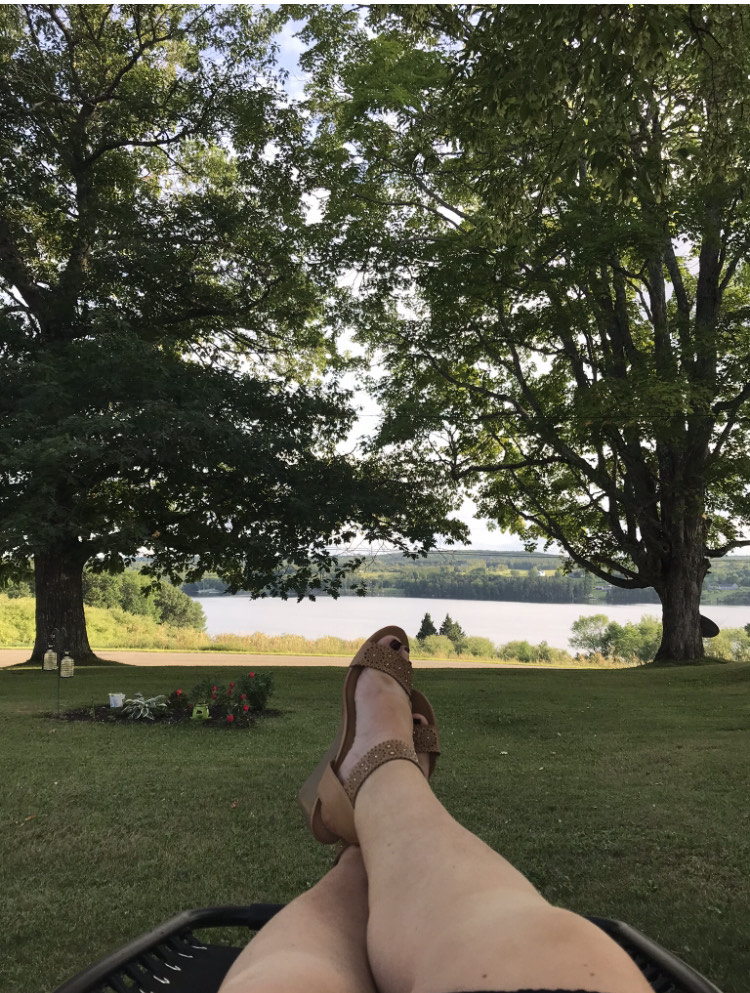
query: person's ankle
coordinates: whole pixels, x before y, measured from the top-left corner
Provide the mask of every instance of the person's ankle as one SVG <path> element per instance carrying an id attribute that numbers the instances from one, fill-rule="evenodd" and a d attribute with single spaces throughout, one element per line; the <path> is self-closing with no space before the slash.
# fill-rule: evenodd
<path id="1" fill-rule="evenodd" d="M 362 757 L 374 747 L 386 741 L 397 740 L 412 745 L 413 733 L 413 723 L 409 699 L 399 685 L 385 673 L 369 669 L 362 672 L 356 690 L 357 724 L 353 743 L 338 772 L 341 782 L 346 783 L 350 773 Z"/>

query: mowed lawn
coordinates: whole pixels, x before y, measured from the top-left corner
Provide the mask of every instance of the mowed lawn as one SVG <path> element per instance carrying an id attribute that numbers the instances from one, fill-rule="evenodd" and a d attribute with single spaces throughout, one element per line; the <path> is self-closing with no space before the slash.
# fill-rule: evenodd
<path id="1" fill-rule="evenodd" d="M 580 912 L 625 919 L 680 955 L 729 993 L 746 993 L 750 974 L 750 664 L 611 671 L 436 670 L 417 672 L 416 684 L 428 693 L 438 714 L 444 751 L 432 784 L 454 816 L 524 871 L 550 900 Z M 183 909 L 214 904 L 287 901 L 314 883 L 331 863 L 332 851 L 314 843 L 296 806 L 296 790 L 331 739 L 338 720 L 342 670 L 278 668 L 272 706 L 281 712 L 247 731 L 188 726 L 60 722 L 42 716 L 56 706 L 56 677 L 36 671 L 0 671 L 0 715 L 2 734 L 0 954 L 4 993 L 47 992 L 88 964 Z M 63 708 L 104 702 L 109 691 L 152 694 L 190 688 L 210 670 L 124 667 L 83 669 L 61 685 Z"/>

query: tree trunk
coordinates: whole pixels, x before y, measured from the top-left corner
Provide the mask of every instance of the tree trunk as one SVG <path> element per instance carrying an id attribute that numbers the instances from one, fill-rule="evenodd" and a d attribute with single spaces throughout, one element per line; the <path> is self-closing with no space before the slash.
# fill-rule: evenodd
<path id="1" fill-rule="evenodd" d="M 683 540 L 674 548 L 668 571 L 663 582 L 655 587 L 662 605 L 662 641 L 653 661 L 660 662 L 686 662 L 703 658 L 704 654 L 700 617 L 700 598 L 708 564 L 704 556 L 702 520 L 689 536 L 690 540 Z"/>
<path id="2" fill-rule="evenodd" d="M 54 545 L 38 551 L 34 555 L 36 598 L 36 639 L 30 662 L 41 663 L 53 630 L 65 628 L 66 637 L 60 647 L 68 651 L 76 663 L 86 663 L 97 659 L 89 644 L 83 605 L 82 572 L 88 556 L 79 543 L 71 542 Z"/>

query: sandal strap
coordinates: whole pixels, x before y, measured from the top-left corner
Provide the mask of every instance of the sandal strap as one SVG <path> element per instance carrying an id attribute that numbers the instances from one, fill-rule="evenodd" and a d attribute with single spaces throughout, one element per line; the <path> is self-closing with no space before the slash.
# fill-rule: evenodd
<path id="1" fill-rule="evenodd" d="M 411 696 L 413 675 L 411 663 L 399 653 L 384 645 L 370 644 L 356 664 L 361 666 L 379 670 L 394 678 L 409 696 Z"/>
<path id="2" fill-rule="evenodd" d="M 437 728 L 432 725 L 424 725 L 420 723 L 414 725 L 413 734 L 413 742 L 414 748 L 417 753 L 424 753 L 440 755 L 440 746 Z"/>
<path id="3" fill-rule="evenodd" d="M 378 768 L 384 764 L 393 760 L 404 759 L 408 760 L 419 767 L 417 757 L 413 747 L 400 740 L 394 739 L 378 744 L 364 755 L 356 764 L 344 785 L 345 792 L 353 807 L 358 792 L 365 780 Z"/>

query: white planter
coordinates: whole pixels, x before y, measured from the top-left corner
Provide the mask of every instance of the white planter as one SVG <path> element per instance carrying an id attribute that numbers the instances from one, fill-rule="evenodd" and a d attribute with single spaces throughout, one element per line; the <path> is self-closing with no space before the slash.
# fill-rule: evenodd
<path id="1" fill-rule="evenodd" d="M 124 693 L 109 693 L 109 704 L 111 708 L 120 708 L 124 705 L 125 695 Z"/>

